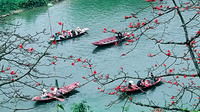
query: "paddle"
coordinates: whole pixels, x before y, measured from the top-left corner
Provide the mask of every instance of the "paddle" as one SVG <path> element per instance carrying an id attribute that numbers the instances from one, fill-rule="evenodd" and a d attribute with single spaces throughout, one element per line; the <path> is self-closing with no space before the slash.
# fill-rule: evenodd
<path id="1" fill-rule="evenodd" d="M 64 99 L 56 97 L 57 96 L 54 96 L 50 93 L 47 95 L 51 98 L 53 98 L 62 102 L 64 101 Z"/>
<path id="2" fill-rule="evenodd" d="M 56 78 L 55 83 L 56 87 L 59 88 L 58 80 Z"/>

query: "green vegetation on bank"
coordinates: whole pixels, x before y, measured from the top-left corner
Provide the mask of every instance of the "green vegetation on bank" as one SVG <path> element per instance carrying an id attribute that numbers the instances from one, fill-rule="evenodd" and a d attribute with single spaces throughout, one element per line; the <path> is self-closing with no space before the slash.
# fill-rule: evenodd
<path id="1" fill-rule="evenodd" d="M 7 13 L 13 10 L 24 9 L 36 7 L 47 5 L 49 2 L 57 2 L 62 0 L 0 0 L 0 7 L 1 5 L 0 10 L 0 14 Z"/>

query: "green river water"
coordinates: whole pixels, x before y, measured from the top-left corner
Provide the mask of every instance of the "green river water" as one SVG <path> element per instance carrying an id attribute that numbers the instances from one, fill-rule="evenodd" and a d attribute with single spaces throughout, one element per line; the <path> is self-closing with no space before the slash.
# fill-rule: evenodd
<path id="1" fill-rule="evenodd" d="M 78 38 L 66 41 L 56 46 L 52 52 L 56 54 L 62 54 L 66 56 L 75 55 L 73 56 L 91 59 L 93 63 L 96 67 L 97 72 L 107 73 L 113 75 L 117 74 L 120 70 L 120 67 L 124 67 L 125 71 L 131 74 L 135 74 L 134 70 L 141 74 L 141 76 L 146 76 L 147 73 L 146 68 L 152 66 L 150 65 L 156 64 L 158 60 L 151 60 L 147 55 L 151 50 L 155 49 L 151 42 L 142 40 L 135 51 L 124 57 L 119 56 L 132 47 L 130 46 L 114 46 L 103 48 L 98 48 L 90 43 L 108 37 L 113 36 L 113 34 L 106 33 L 102 33 L 103 28 L 111 29 L 122 30 L 130 23 L 128 22 L 120 22 L 124 20 L 123 16 L 130 15 L 131 11 L 132 12 L 138 11 L 139 9 L 148 5 L 149 4 L 141 0 L 66 0 L 48 8 L 46 7 L 41 7 L 29 10 L 19 14 L 8 17 L 5 21 L 12 23 L 22 23 L 21 27 L 16 31 L 22 34 L 33 34 L 42 30 L 46 28 L 49 33 L 49 24 L 48 11 L 49 11 L 51 23 L 54 32 L 58 31 L 60 27 L 57 23 L 62 21 L 69 30 L 78 26 L 81 27 L 87 27 L 91 30 L 85 35 Z M 81 101 L 86 99 L 88 106 L 89 104 L 94 112 L 121 112 L 122 107 L 125 101 L 122 101 L 116 104 L 109 108 L 106 107 L 110 102 L 117 99 L 118 97 L 114 95 L 108 95 L 101 93 L 97 90 L 98 85 L 91 83 L 87 84 L 87 85 L 77 89 L 79 92 L 67 98 L 65 102 L 59 102 L 55 101 L 50 103 L 44 104 L 35 104 L 35 102 L 25 102 L 19 103 L 18 107 L 37 107 L 34 109 L 26 112 L 55 112 L 55 105 L 58 103 L 62 104 L 65 108 L 66 112 L 70 112 L 70 109 L 73 104 Z M 147 102 L 147 99 L 154 99 L 158 103 L 163 104 L 165 99 L 163 92 L 170 91 L 165 84 L 149 91 L 145 94 L 138 94 L 132 98 L 142 102 Z M 62 75 L 63 73 L 68 74 L 73 74 L 73 78 L 68 80 L 60 80 L 67 83 L 69 83 L 76 81 L 84 82 L 81 76 L 88 73 L 79 68 L 81 67 L 72 67 L 68 63 L 68 67 L 62 68 L 66 65 L 58 65 L 56 73 Z M 150 109 L 130 104 L 130 112 L 150 111 Z M 49 36 L 41 37 L 41 40 L 48 40 Z M 32 93 L 36 95 L 40 92 L 36 91 Z M 49 70 L 43 69 L 47 72 Z M 147 17 L 148 13 L 144 16 Z M 177 31 L 173 34 L 176 35 Z M 5 110 L 0 110 L 2 112 Z"/>

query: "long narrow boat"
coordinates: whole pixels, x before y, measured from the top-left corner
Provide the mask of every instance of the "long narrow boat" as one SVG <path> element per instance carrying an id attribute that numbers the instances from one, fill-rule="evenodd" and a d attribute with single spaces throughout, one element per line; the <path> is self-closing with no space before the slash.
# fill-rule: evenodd
<path id="1" fill-rule="evenodd" d="M 92 43 L 94 45 L 99 46 L 103 46 L 115 44 L 123 41 L 127 39 L 129 37 L 125 36 L 121 37 L 123 38 L 118 39 L 117 36 L 113 36 L 113 37 L 106 38 Z"/>
<path id="2" fill-rule="evenodd" d="M 161 78 L 158 78 L 154 83 L 147 86 L 141 87 L 140 88 L 136 87 L 135 86 L 134 84 L 132 88 L 128 88 L 128 86 L 121 87 L 119 90 L 122 92 L 131 92 L 132 93 L 142 91 L 149 88 L 153 87 L 161 82 Z M 151 79 L 147 79 L 145 80 L 149 80 Z"/>
<path id="3" fill-rule="evenodd" d="M 33 98 L 32 97 L 32 101 L 37 101 L 41 102 L 44 101 L 48 101 L 52 100 L 59 99 L 58 97 L 63 97 L 63 95 L 65 95 L 74 90 L 76 89 L 74 88 L 78 88 L 80 84 L 81 83 L 77 82 L 70 84 L 71 85 L 64 86 L 58 89 L 58 92 L 62 93 L 58 95 L 54 95 L 53 97 L 53 92 L 48 92 L 48 95 L 45 97 L 44 98 L 41 94 L 41 96 L 37 96 Z"/>
<path id="4" fill-rule="evenodd" d="M 63 30 L 62 32 L 56 33 L 52 36 L 51 36 L 49 40 L 52 42 L 53 41 L 58 41 L 56 42 L 61 41 L 74 38 L 78 37 L 82 35 L 86 34 L 89 29 L 90 28 L 81 28 L 77 27 L 75 30 L 71 30 L 67 31 Z"/>

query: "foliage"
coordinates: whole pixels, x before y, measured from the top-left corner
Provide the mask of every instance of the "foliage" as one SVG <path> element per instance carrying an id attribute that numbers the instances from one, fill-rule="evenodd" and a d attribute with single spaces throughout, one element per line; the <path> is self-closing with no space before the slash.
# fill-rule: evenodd
<path id="1" fill-rule="evenodd" d="M 61 109 L 61 110 L 65 110 L 63 106 L 64 105 L 58 104 L 56 105 L 58 106 L 56 106 L 58 110 Z"/>
<path id="2" fill-rule="evenodd" d="M 0 2 L 0 6 L 3 6 L 1 7 L 0 7 L 0 11 L 3 12 L 7 12 L 11 10 L 14 10 L 24 8 L 31 8 L 45 5 L 49 2 L 53 0 L 1 0 Z"/>
<path id="3" fill-rule="evenodd" d="M 79 103 L 73 105 L 72 110 L 72 112 L 94 112 L 90 110 L 90 105 L 89 107 L 86 103 L 88 102 L 85 101 L 83 101 Z"/>

